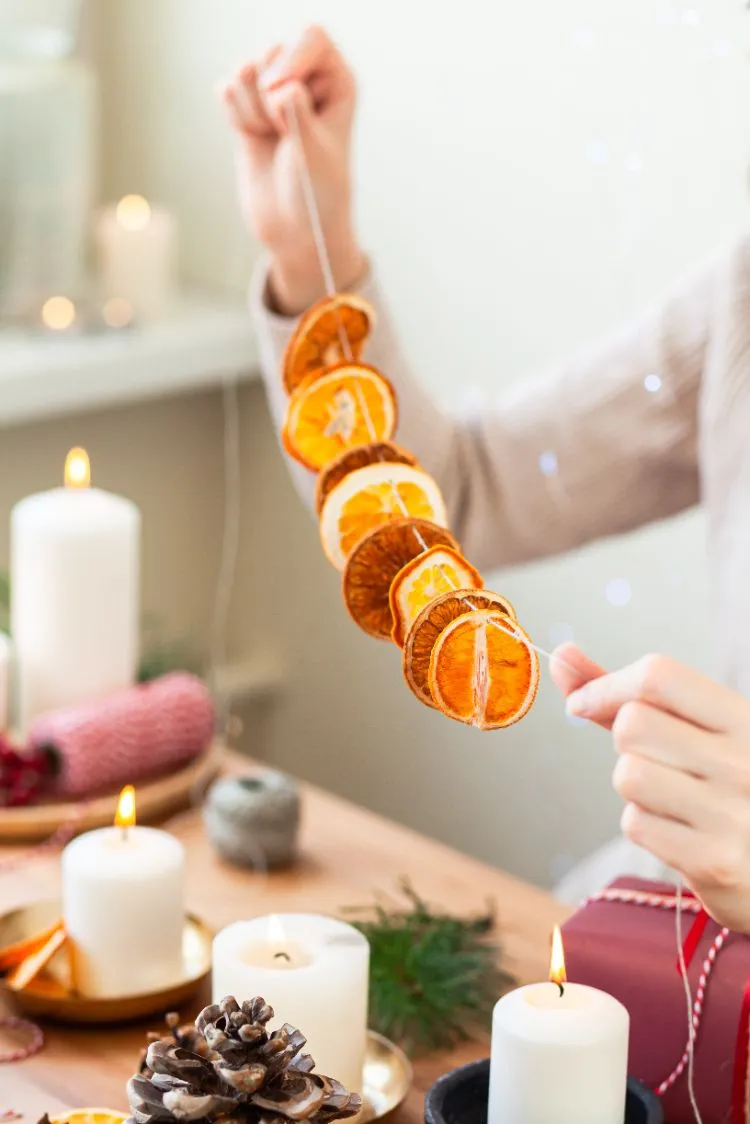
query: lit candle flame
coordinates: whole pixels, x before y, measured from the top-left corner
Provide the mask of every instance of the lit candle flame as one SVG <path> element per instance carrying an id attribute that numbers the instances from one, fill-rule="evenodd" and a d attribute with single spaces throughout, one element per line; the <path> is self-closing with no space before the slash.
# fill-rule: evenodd
<path id="1" fill-rule="evenodd" d="M 123 197 L 117 205 L 116 212 L 118 222 L 124 229 L 135 232 L 143 230 L 149 225 L 152 212 L 148 201 L 140 195 L 132 194 Z"/>
<path id="2" fill-rule="evenodd" d="M 557 984 L 560 989 L 561 997 L 564 992 L 564 985 L 567 981 L 562 935 L 559 926 L 555 926 L 553 933 L 549 976 L 550 982 Z"/>
<path id="3" fill-rule="evenodd" d="M 134 826 L 136 822 L 136 807 L 135 790 L 133 786 L 129 785 L 122 789 L 118 800 L 114 823 L 116 827 L 126 829 Z"/>
<path id="4" fill-rule="evenodd" d="M 280 919 L 277 915 L 271 915 L 268 922 L 267 938 L 268 942 L 273 945 L 283 946 L 286 942 L 286 934 L 282 923 Z"/>
<path id="5" fill-rule="evenodd" d="M 69 451 L 66 458 L 64 474 L 65 487 L 73 489 L 85 489 L 89 487 L 91 482 L 90 463 L 86 450 L 80 447 L 75 447 Z"/>
<path id="6" fill-rule="evenodd" d="M 42 321 L 47 328 L 53 331 L 65 331 L 73 326 L 76 316 L 76 310 L 73 301 L 64 296 L 53 296 L 46 301 L 42 307 L 41 313 Z"/>

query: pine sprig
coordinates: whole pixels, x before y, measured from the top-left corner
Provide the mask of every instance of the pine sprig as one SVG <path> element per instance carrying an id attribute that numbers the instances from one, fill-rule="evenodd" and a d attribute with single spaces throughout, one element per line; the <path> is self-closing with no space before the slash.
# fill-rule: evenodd
<path id="1" fill-rule="evenodd" d="M 500 949 L 490 938 L 495 924 L 493 912 L 467 919 L 432 910 L 405 880 L 399 889 L 406 903 L 393 909 L 379 902 L 366 910 L 350 910 L 352 923 L 369 941 L 371 950 L 370 1003 L 370 1026 L 415 1054 L 450 1048 L 489 1029 L 491 1010 L 510 979 L 499 967 Z"/>

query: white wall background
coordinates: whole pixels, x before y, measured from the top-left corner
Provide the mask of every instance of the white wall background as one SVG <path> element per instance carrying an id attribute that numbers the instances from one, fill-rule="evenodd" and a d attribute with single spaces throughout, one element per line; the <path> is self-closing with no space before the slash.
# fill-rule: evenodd
<path id="1" fill-rule="evenodd" d="M 330 26 L 361 77 L 357 159 L 361 229 L 381 273 L 418 375 L 440 397 L 455 398 L 473 381 L 492 395 L 624 319 L 684 268 L 730 239 L 745 221 L 750 86 L 746 55 L 749 19 L 740 0 L 607 2 L 589 0 L 465 3 L 385 0 L 373 5 L 331 0 L 108 0 L 101 31 L 106 112 L 105 183 L 108 191 L 141 190 L 174 206 L 184 223 L 184 266 L 188 278 L 238 293 L 244 286 L 252 254 L 234 208 L 231 145 L 213 89 L 238 63 L 314 20 Z M 619 808 L 609 789 L 610 753 L 606 736 L 569 725 L 548 682 L 530 719 L 501 736 L 477 736 L 417 707 L 403 687 L 393 654 L 354 633 L 339 606 L 335 580 L 318 559 L 314 530 L 299 511 L 299 526 L 282 536 L 306 562 L 307 576 L 278 591 L 272 626 L 286 644 L 294 681 L 277 723 L 271 753 L 278 762 L 543 883 L 616 830 Z M 650 649 L 668 650 L 701 667 L 711 667 L 711 624 L 700 518 L 690 516 L 669 526 L 497 578 L 539 643 L 547 647 L 569 631 L 606 665 L 620 664 Z M 254 536 L 252 565 L 274 582 L 292 571 L 285 560 L 263 550 L 264 535 Z M 612 577 L 627 578 L 634 594 L 627 608 L 609 606 L 603 591 Z M 273 522 L 277 498 L 260 493 L 249 517 Z M 241 590 L 237 610 L 239 640 L 247 622 Z"/>

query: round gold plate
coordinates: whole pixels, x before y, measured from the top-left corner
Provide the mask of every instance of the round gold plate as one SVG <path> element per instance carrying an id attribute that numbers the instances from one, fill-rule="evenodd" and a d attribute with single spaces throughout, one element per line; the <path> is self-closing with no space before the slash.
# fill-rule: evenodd
<path id="1" fill-rule="evenodd" d="M 54 959 L 50 965 L 48 971 L 21 991 L 10 990 L 0 978 L 0 993 L 24 1014 L 63 1023 L 96 1025 L 121 1023 L 178 1008 L 199 990 L 210 974 L 213 933 L 199 918 L 187 914 L 183 931 L 184 978 L 174 985 L 157 992 L 120 998 L 102 999 L 84 996 L 67 990 L 64 983 L 64 969 L 56 971 Z M 45 901 L 0 916 L 0 950 L 53 926 L 62 914 L 60 901 Z"/>
<path id="2" fill-rule="evenodd" d="M 15 844 L 32 843 L 46 840 L 67 823 L 75 823 L 77 833 L 108 825 L 113 823 L 119 792 L 77 801 L 33 804 L 25 807 L 0 809 L 0 843 Z M 145 823 L 159 821 L 189 806 L 220 770 L 222 753 L 218 746 L 214 746 L 176 771 L 167 775 L 144 781 L 137 785 L 137 806 L 139 822 Z"/>
<path id="3" fill-rule="evenodd" d="M 407 1056 L 400 1048 L 383 1036 L 373 1031 L 368 1030 L 363 1078 L 363 1109 L 352 1124 L 370 1124 L 395 1110 L 407 1097 L 413 1083 L 413 1070 Z"/>

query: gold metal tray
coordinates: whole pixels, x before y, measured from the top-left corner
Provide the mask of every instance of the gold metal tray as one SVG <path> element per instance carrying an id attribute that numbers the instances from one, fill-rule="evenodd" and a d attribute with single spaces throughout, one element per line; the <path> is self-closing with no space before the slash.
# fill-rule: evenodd
<path id="1" fill-rule="evenodd" d="M 178 983 L 157 992 L 119 998 L 103 999 L 89 997 L 72 992 L 67 988 L 65 959 L 62 953 L 52 961 L 43 974 L 22 991 L 11 990 L 0 978 L 0 993 L 22 1014 L 64 1023 L 87 1024 L 112 1024 L 126 1022 L 177 1008 L 197 993 L 210 974 L 213 932 L 199 919 L 189 913 L 185 919 L 183 934 L 184 977 Z M 55 923 L 62 915 L 61 902 L 47 901 L 18 909 L 0 917 L 0 949 L 41 932 Z"/>
<path id="2" fill-rule="evenodd" d="M 411 1064 L 403 1051 L 388 1039 L 373 1031 L 368 1031 L 363 1080 L 363 1109 L 352 1124 L 369 1124 L 391 1113 L 406 1099 L 413 1082 L 413 1072 Z"/>

